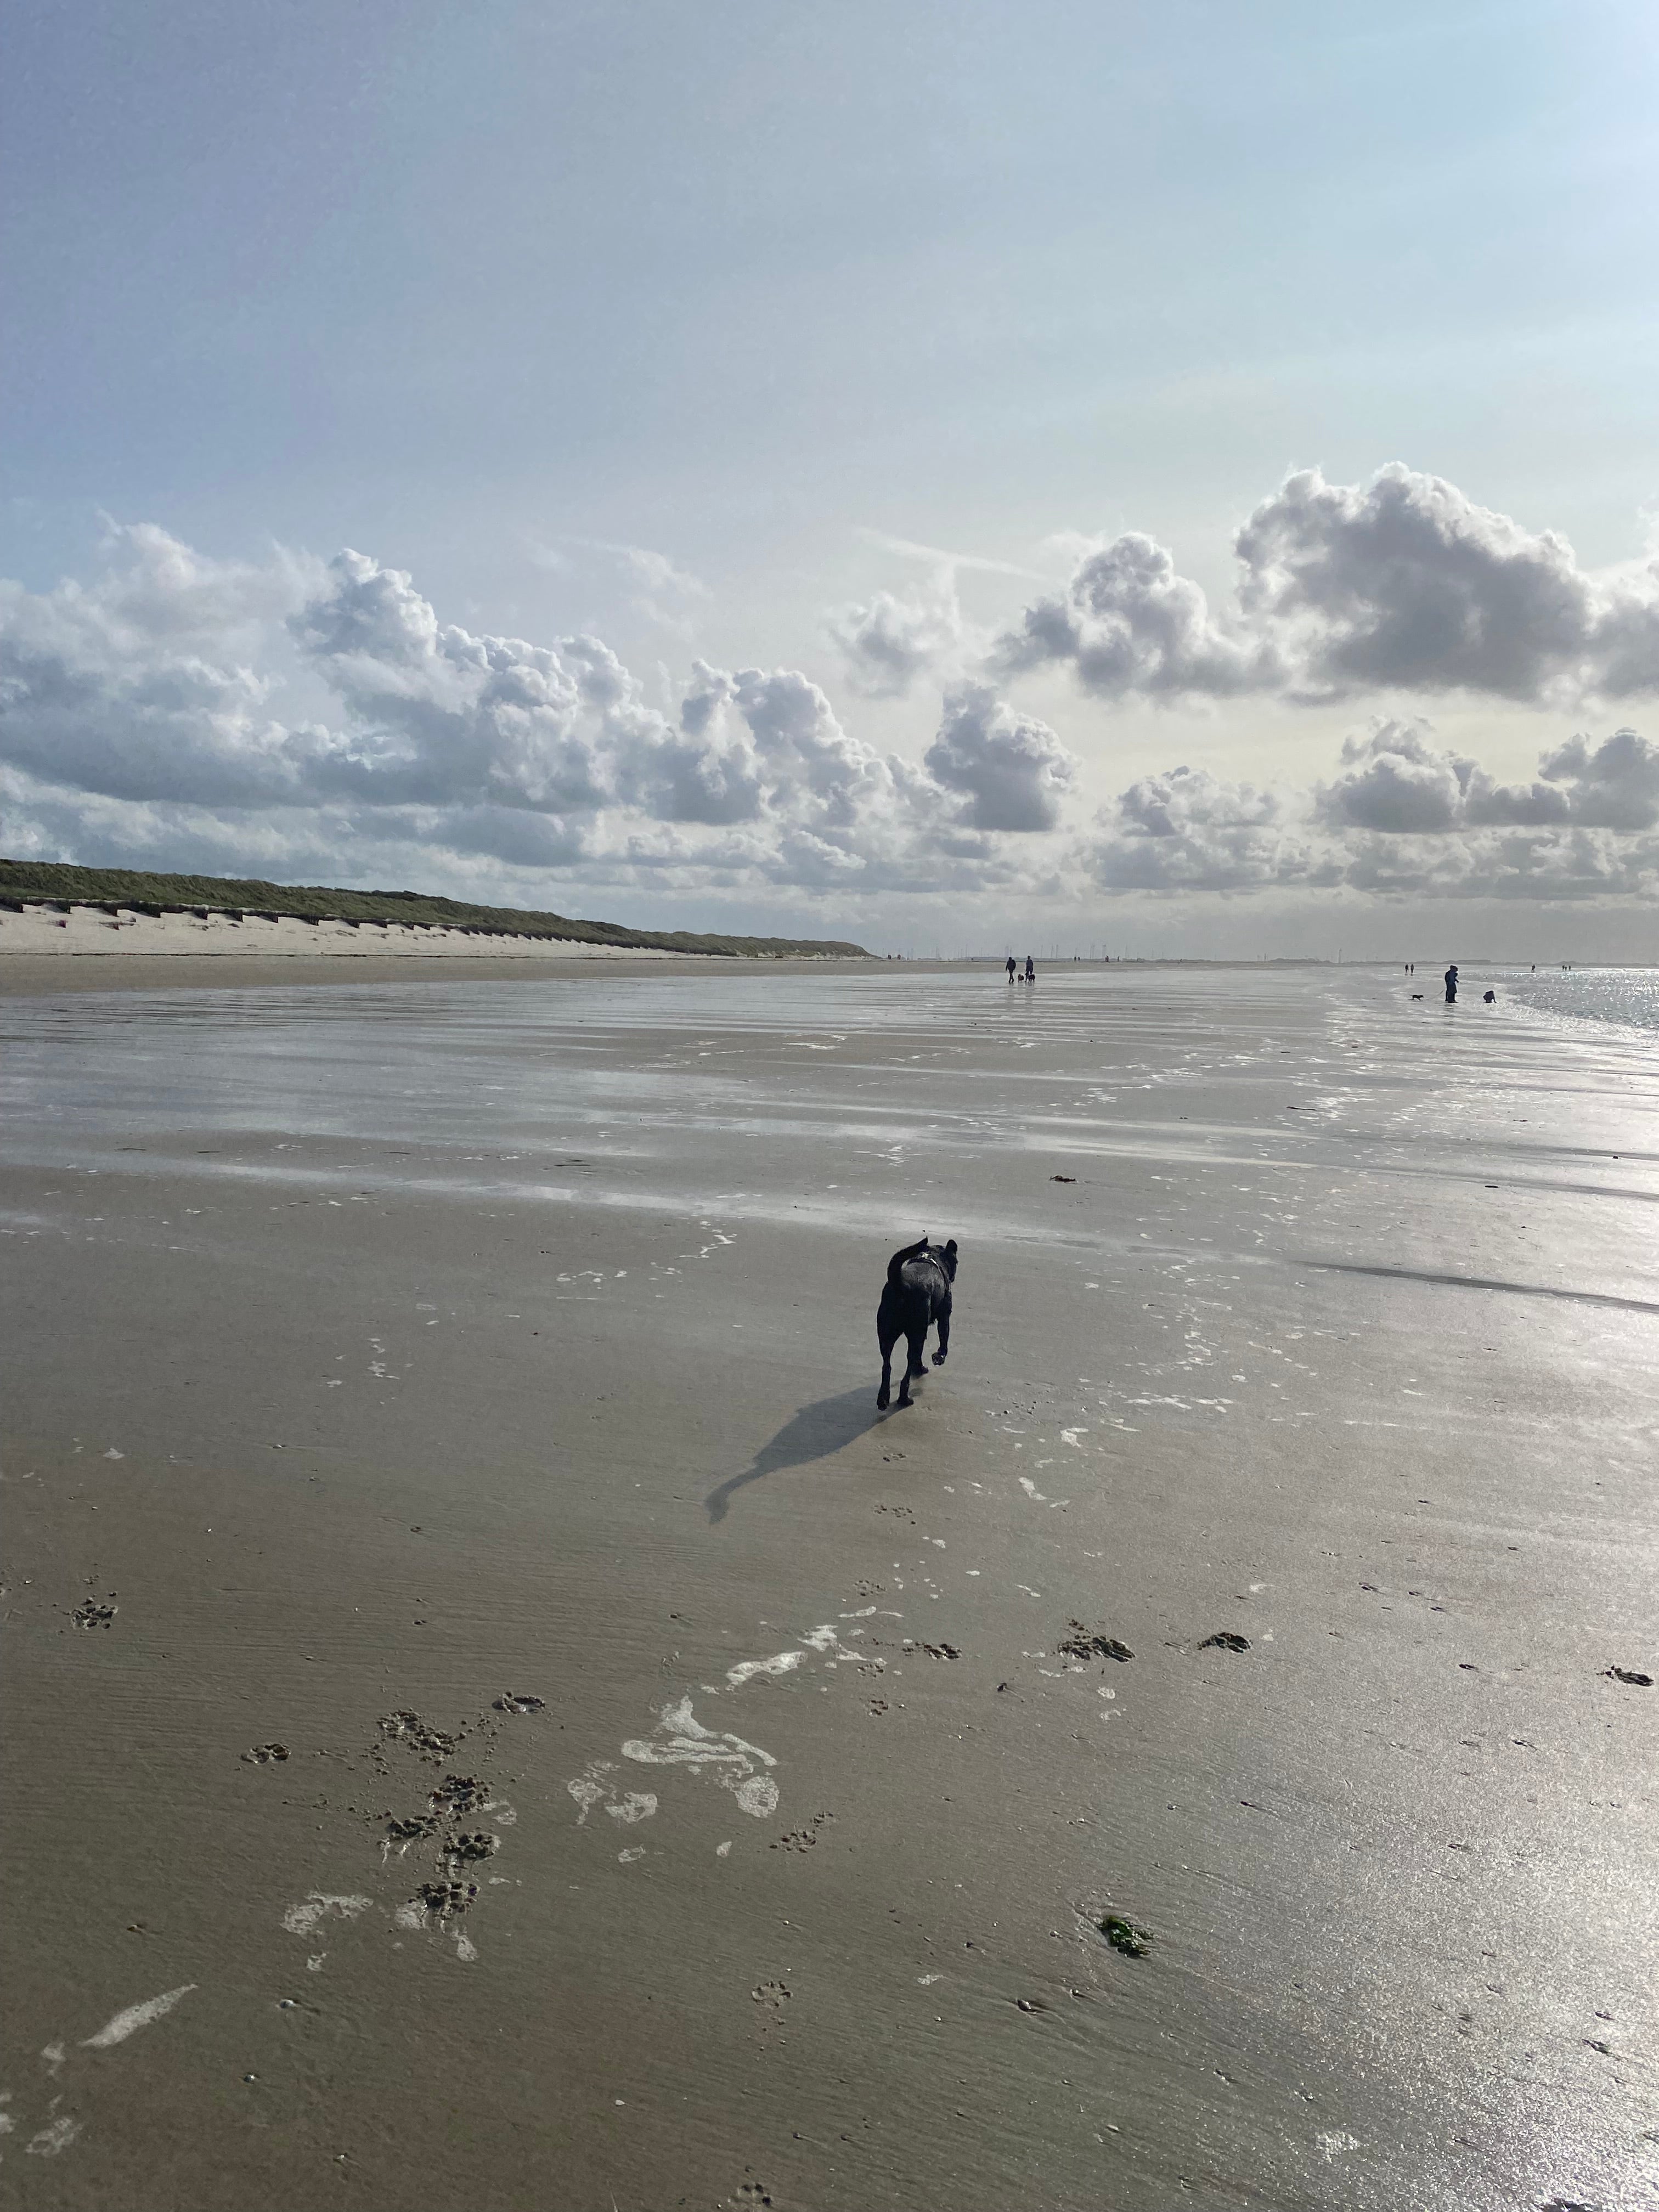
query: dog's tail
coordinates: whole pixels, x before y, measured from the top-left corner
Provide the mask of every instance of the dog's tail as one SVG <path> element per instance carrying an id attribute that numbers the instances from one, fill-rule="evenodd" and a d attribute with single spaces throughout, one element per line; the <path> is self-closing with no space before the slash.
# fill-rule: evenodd
<path id="1" fill-rule="evenodd" d="M 900 1279 L 901 1272 L 905 1263 L 922 1256 L 928 1250 L 929 1238 L 925 1235 L 915 1243 L 895 1253 L 889 1261 L 887 1270 L 887 1282 L 896 1286 Z"/>

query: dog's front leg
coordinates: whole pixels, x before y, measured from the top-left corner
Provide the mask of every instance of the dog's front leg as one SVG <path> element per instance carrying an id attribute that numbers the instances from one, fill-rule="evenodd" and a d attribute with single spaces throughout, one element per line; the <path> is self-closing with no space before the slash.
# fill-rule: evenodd
<path id="1" fill-rule="evenodd" d="M 886 1411 L 890 1401 L 890 1362 L 895 1340 L 883 1332 L 878 1336 L 882 1358 L 882 1372 L 877 1402 L 878 1410 Z"/>
<path id="2" fill-rule="evenodd" d="M 938 1316 L 938 1347 L 933 1356 L 933 1363 L 936 1367 L 943 1364 L 948 1357 L 951 1326 L 951 1305 L 948 1297 Z"/>

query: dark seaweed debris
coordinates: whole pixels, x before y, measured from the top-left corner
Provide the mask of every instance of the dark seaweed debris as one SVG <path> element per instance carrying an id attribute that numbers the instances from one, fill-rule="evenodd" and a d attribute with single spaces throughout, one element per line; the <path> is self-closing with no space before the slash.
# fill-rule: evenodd
<path id="1" fill-rule="evenodd" d="M 1204 1638 L 1197 1648 L 1201 1649 L 1215 1648 L 1235 1653 L 1248 1652 L 1251 1648 L 1249 1639 L 1235 1632 L 1221 1632 Z"/>
<path id="2" fill-rule="evenodd" d="M 1141 1959 L 1146 1956 L 1153 1940 L 1151 1932 L 1120 1915 L 1109 1913 L 1103 1917 L 1097 1923 L 1100 1932 L 1111 1947 L 1123 1955 L 1133 1959 Z"/>
<path id="3" fill-rule="evenodd" d="M 1633 1686 L 1652 1686 L 1653 1678 L 1645 1673 L 1625 1668 L 1615 1665 L 1604 1670 L 1607 1678 Z"/>
<path id="4" fill-rule="evenodd" d="M 1097 1657 L 1127 1662 L 1133 1656 L 1132 1650 L 1119 1640 L 1099 1632 L 1088 1631 L 1080 1620 L 1073 1619 L 1069 1624 L 1070 1633 L 1056 1647 L 1060 1655 L 1085 1661 Z"/>

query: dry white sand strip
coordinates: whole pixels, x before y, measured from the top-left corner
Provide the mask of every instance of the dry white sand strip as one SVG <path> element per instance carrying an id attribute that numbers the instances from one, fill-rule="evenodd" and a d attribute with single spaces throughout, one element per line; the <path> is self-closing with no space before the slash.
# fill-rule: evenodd
<path id="1" fill-rule="evenodd" d="M 665 949 L 405 925 L 246 916 L 181 910 L 152 916 L 118 908 L 113 915 L 98 907 L 72 906 L 66 911 L 26 903 L 21 912 L 0 909 L 0 954 L 121 956 L 143 955 L 333 956 L 669 959 L 684 957 Z"/>

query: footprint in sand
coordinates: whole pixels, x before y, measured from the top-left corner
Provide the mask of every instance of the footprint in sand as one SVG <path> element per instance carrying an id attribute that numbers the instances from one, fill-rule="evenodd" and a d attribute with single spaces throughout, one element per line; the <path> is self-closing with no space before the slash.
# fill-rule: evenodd
<path id="1" fill-rule="evenodd" d="M 757 1984 L 750 1992 L 751 2000 L 761 2008 L 760 2024 L 763 2039 L 767 2039 L 782 2028 L 783 2008 L 790 2002 L 791 1993 L 787 1986 L 778 1981 L 769 1980 Z M 770 2203 L 770 2197 L 755 2197 L 745 2201 Z"/>
<path id="2" fill-rule="evenodd" d="M 1122 1642 L 1101 1632 L 1088 1630 L 1081 1621 L 1074 1619 L 1068 1625 L 1068 1634 L 1055 1646 L 1059 1655 L 1085 1662 L 1097 1657 L 1127 1663 L 1133 1658 L 1133 1651 Z"/>
<path id="3" fill-rule="evenodd" d="M 815 1847 L 818 1841 L 818 1829 L 836 1817 L 832 1813 L 821 1812 L 812 1816 L 807 1826 L 773 1839 L 770 1849 L 798 1852 L 805 1852 Z"/>
<path id="4" fill-rule="evenodd" d="M 467 1878 L 468 1870 L 493 1858 L 503 1847 L 501 1832 L 516 1823 L 517 1812 L 482 1775 L 449 1771 L 425 1791 L 425 1807 L 368 1816 L 379 1825 L 380 1863 L 430 1851 L 430 1874 L 392 1914 L 395 1925 L 451 1937 L 459 1959 L 471 1963 L 479 1956 L 476 1946 L 459 1923 L 480 1895 L 480 1884 Z M 384 1780 L 393 1777 L 386 1753 L 399 1747 L 428 1765 L 446 1765 L 463 1741 L 477 1739 L 471 1758 L 481 1766 L 494 1756 L 500 1723 L 485 1712 L 453 1731 L 434 1726 L 410 1709 L 399 1709 L 381 1717 L 368 1755 L 374 1772 Z M 330 1916 L 354 1921 L 374 1905 L 369 1896 L 337 1896 L 317 1892 L 283 1911 L 283 1924 L 293 1935 L 310 1937 Z M 495 1711 L 526 1714 L 544 1710 L 544 1701 L 528 1693 L 513 1693 L 495 1701 Z M 327 1953 L 317 1952 L 307 1956 L 307 1969 L 320 1972 Z M 258 1747 L 255 1750 L 281 1751 L 281 1747 Z"/>
<path id="5" fill-rule="evenodd" d="M 378 1724 L 383 1736 L 416 1749 L 423 1757 L 437 1759 L 449 1758 L 457 1747 L 458 1738 L 432 1727 L 411 1711 L 401 1710 L 382 1717 Z"/>

